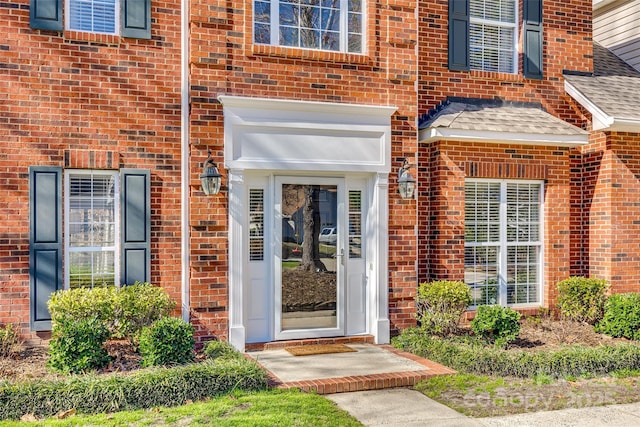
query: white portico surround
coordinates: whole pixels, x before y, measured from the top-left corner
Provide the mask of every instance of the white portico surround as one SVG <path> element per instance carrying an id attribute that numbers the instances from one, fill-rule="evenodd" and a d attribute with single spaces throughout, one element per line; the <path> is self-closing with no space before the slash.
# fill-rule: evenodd
<path id="1" fill-rule="evenodd" d="M 376 343 L 387 343 L 390 339 L 388 312 L 388 176 L 391 169 L 391 115 L 396 111 L 396 107 L 327 103 L 240 97 L 223 95 L 218 98 L 223 105 L 224 123 L 224 163 L 228 170 L 229 204 L 229 340 L 234 347 L 243 351 L 246 342 L 274 340 L 273 312 L 273 298 L 275 239 L 275 219 L 272 213 L 275 177 L 284 175 L 293 176 L 343 177 L 348 183 L 352 176 L 365 183 L 367 205 L 364 209 L 366 224 L 366 290 L 363 303 L 366 307 L 366 330 L 361 332 L 373 335 Z M 260 182 L 265 193 L 265 214 L 265 267 L 261 272 L 263 285 L 258 289 L 254 283 L 248 253 L 249 228 L 248 193 L 254 182 Z M 250 322 L 255 310 L 267 310 L 264 322 Z M 256 308 L 256 293 L 266 289 L 261 306 Z"/>

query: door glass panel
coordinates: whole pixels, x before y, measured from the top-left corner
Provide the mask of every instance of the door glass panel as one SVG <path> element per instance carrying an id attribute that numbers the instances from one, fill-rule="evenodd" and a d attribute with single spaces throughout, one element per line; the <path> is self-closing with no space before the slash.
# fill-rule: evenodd
<path id="1" fill-rule="evenodd" d="M 281 330 L 332 328 L 337 328 L 337 270 L 341 257 L 336 257 L 336 250 L 338 246 L 337 199 L 337 185 L 314 185 L 282 184 L 282 275 L 281 279 L 282 293 L 282 319 Z"/>

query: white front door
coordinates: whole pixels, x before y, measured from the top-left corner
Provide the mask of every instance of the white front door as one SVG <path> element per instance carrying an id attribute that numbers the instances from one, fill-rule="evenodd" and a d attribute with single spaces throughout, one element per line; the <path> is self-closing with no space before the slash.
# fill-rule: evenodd
<path id="1" fill-rule="evenodd" d="M 309 177 L 275 177 L 275 224 L 274 279 L 275 286 L 274 323 L 276 339 L 290 339 L 338 336 L 345 334 L 345 257 L 346 237 L 344 179 Z"/>

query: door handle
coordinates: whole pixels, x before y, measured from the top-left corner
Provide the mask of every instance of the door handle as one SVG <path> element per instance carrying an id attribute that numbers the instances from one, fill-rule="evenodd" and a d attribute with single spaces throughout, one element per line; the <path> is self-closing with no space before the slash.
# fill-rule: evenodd
<path id="1" fill-rule="evenodd" d="M 344 265 L 344 249 L 341 249 L 340 252 L 340 254 L 334 254 L 334 258 L 340 258 L 340 261 L 341 265 Z"/>

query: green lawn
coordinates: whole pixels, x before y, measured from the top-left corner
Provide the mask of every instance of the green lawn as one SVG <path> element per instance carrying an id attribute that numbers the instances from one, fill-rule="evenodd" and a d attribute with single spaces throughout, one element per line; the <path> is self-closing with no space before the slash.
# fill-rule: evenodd
<path id="1" fill-rule="evenodd" d="M 51 419 L 35 422 L 0 422 L 0 427 L 19 425 L 56 426 L 197 426 L 319 426 L 362 426 L 357 420 L 337 407 L 333 402 L 319 395 L 304 393 L 296 390 L 286 391 L 274 390 L 254 393 L 241 393 L 215 398 L 205 402 L 199 402 L 172 408 L 158 408 L 151 410 L 128 411 L 109 414 L 87 416 L 83 415 L 73 415 L 63 420 Z"/>

